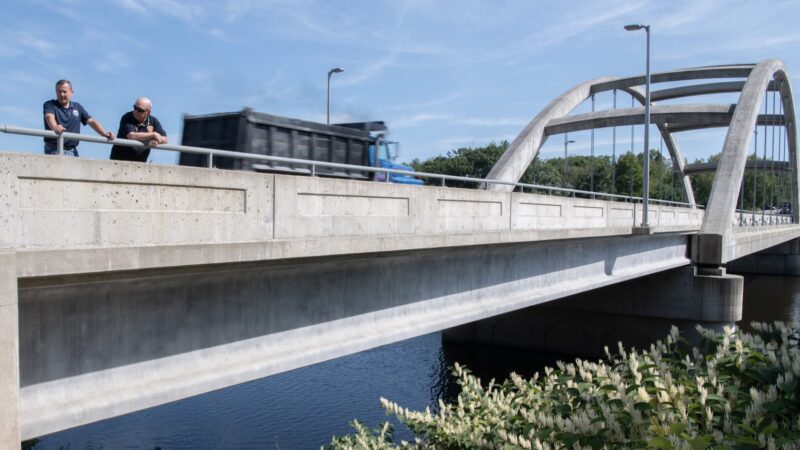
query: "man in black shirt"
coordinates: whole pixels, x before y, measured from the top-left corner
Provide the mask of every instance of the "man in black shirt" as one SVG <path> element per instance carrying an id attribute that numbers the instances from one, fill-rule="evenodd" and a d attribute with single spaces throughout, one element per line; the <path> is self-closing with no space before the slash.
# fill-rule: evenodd
<path id="1" fill-rule="evenodd" d="M 134 104 L 133 110 L 124 114 L 121 118 L 117 138 L 136 140 L 145 144 L 149 148 L 136 148 L 120 145 L 113 145 L 110 158 L 114 160 L 121 160 L 146 162 L 150 152 L 150 148 L 155 147 L 159 144 L 164 144 L 168 142 L 166 133 L 157 118 L 151 115 L 152 103 L 147 97 L 139 97 Z"/>

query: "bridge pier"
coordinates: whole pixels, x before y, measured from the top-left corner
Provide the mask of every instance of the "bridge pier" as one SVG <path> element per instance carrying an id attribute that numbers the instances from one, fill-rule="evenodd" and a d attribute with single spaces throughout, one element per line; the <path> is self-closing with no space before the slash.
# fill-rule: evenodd
<path id="1" fill-rule="evenodd" d="M 800 276 L 800 240 L 794 238 L 794 240 L 769 248 L 760 252 L 751 254 L 741 258 L 731 261 L 727 264 L 728 270 L 732 272 L 765 275 L 773 275 Z"/>
<path id="2" fill-rule="evenodd" d="M 696 323 L 711 329 L 720 329 L 741 319 L 742 311 L 743 277 L 736 275 L 699 275 L 694 267 L 687 266 L 666 271 L 564 298 L 558 301 L 482 320 L 447 330 L 443 334 L 445 339 L 452 342 L 486 344 L 530 349 L 534 350 L 590 356 L 601 356 L 605 345 L 614 353 L 618 341 L 641 348 L 665 336 L 673 325 L 680 327 L 682 335 L 695 342 L 700 339 L 695 330 Z"/>
<path id="3" fill-rule="evenodd" d="M 20 444 L 19 409 L 19 344 L 18 321 L 18 298 L 16 268 L 16 255 L 13 250 L 3 249 L 0 252 L 0 448 L 19 448 Z"/>

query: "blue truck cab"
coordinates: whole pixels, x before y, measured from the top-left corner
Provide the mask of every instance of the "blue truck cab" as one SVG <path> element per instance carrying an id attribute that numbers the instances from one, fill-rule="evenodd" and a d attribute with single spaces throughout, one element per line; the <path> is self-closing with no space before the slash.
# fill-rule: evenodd
<path id="1" fill-rule="evenodd" d="M 375 144 L 371 145 L 369 149 L 369 162 L 371 166 L 397 170 L 414 171 L 412 167 L 395 162 L 399 151 L 399 143 L 382 139 L 378 139 Z M 386 182 L 386 176 L 389 175 L 389 182 L 401 184 L 424 185 L 423 180 L 414 176 L 403 174 L 380 172 L 376 172 L 373 178 L 375 181 Z M 376 159 L 376 152 L 377 154 L 377 162 Z"/>

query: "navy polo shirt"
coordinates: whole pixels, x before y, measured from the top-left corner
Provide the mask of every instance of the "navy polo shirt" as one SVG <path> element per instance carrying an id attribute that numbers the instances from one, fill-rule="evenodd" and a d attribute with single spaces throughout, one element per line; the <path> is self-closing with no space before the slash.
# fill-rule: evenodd
<path id="1" fill-rule="evenodd" d="M 49 113 L 53 114 L 57 123 L 64 127 L 66 132 L 75 133 L 80 133 L 80 124 L 86 125 L 91 116 L 78 102 L 71 101 L 69 107 L 63 107 L 56 99 L 46 101 L 43 105 L 43 115 Z M 75 140 L 64 140 L 64 148 L 70 149 L 77 147 L 79 141 Z M 55 138 L 45 138 L 44 141 L 48 144 L 56 145 L 57 141 Z M 45 130 L 50 130 L 45 120 L 44 125 Z"/>
<path id="2" fill-rule="evenodd" d="M 153 131 L 157 132 L 163 136 L 167 136 L 159 120 L 155 117 L 151 115 L 147 117 L 144 123 L 140 123 L 134 116 L 132 110 L 121 116 L 117 138 L 126 139 L 129 132 L 149 132 Z M 142 149 L 119 145 L 113 145 L 111 152 L 110 159 L 115 160 L 122 160 L 146 162 L 150 152 L 149 148 Z"/>

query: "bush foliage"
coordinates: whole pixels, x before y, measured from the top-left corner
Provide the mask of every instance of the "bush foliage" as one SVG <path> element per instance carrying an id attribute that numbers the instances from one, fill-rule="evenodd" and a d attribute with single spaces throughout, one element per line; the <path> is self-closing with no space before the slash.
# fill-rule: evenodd
<path id="1" fill-rule="evenodd" d="M 384 409 L 407 425 L 416 437 L 414 443 L 397 440 L 388 421 L 373 431 L 354 421 L 355 434 L 333 438 L 330 449 L 513 449 L 524 448 L 549 449 L 562 448 L 759 449 L 800 449 L 800 355 L 798 330 L 778 322 L 774 324 L 753 324 L 754 333 L 745 333 L 727 328 L 720 333 L 698 328 L 703 336 L 702 351 L 687 345 L 675 327 L 665 341 L 659 341 L 646 351 L 626 351 L 621 344 L 615 356 L 606 349 L 607 359 L 599 362 L 577 361 L 568 364 L 558 363 L 557 369 L 547 368 L 529 380 L 513 374 L 502 385 L 491 382 L 486 386 L 466 369 L 456 364 L 453 373 L 462 389 L 453 404 L 439 403 L 437 410 L 411 411 L 385 399 L 380 399 Z"/>

